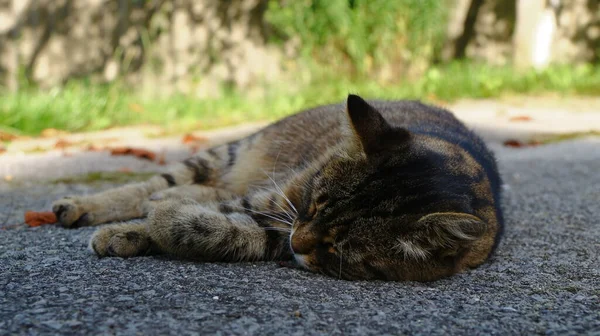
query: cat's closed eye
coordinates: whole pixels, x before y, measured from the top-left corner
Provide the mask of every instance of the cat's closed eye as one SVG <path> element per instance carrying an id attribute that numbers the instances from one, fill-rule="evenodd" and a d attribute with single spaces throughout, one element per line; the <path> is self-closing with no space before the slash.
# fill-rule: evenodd
<path id="1" fill-rule="evenodd" d="M 338 252 L 336 245 L 332 243 L 325 243 L 326 248 L 327 246 L 327 251 L 332 254 L 337 254 L 337 250 Z"/>
<path id="2" fill-rule="evenodd" d="M 315 216 L 317 212 L 317 207 L 315 203 L 316 202 L 312 202 L 308 208 L 305 215 L 306 219 L 310 220 L 314 219 Z"/>
<path id="3" fill-rule="evenodd" d="M 318 209 L 319 208 L 326 204 L 329 200 L 329 195 L 327 194 L 322 194 L 318 196 L 315 201 L 315 205 Z"/>
<path id="4" fill-rule="evenodd" d="M 325 204 L 329 199 L 329 196 L 326 194 L 322 194 L 316 198 L 310 205 L 306 213 L 306 217 L 310 220 L 311 220 L 315 217 L 318 212 Z"/>
<path id="5" fill-rule="evenodd" d="M 335 245 L 335 240 L 331 237 L 328 236 L 324 238 L 320 244 L 321 248 L 328 251 L 328 253 L 335 254 L 337 254 L 338 250 L 336 244 Z"/>

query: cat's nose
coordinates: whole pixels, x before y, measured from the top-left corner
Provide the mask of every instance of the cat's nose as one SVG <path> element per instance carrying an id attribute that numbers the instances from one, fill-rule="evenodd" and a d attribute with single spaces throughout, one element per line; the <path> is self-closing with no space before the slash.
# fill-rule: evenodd
<path id="1" fill-rule="evenodd" d="M 310 254 L 314 249 L 317 243 L 317 237 L 308 230 L 303 230 L 300 233 L 298 230 L 291 236 L 291 246 L 294 253 L 299 254 Z"/>

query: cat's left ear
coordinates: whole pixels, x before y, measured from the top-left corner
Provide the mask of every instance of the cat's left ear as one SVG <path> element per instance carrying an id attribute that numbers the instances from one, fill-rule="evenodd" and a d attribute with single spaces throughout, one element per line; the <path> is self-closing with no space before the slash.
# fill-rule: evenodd
<path id="1" fill-rule="evenodd" d="M 350 94 L 347 99 L 347 112 L 351 127 L 355 137 L 359 140 L 363 150 L 367 156 L 374 155 L 395 144 L 406 141 L 410 135 L 407 130 L 394 128 L 386 121 L 379 111 L 370 105 L 363 99 L 357 95 Z"/>

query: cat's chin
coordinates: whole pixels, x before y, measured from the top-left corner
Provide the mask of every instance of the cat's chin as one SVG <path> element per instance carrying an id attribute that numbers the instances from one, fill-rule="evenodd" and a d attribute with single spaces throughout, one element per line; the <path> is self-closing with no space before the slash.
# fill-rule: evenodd
<path id="1" fill-rule="evenodd" d="M 306 258 L 306 256 L 301 254 L 294 254 L 294 258 L 296 262 L 300 267 L 305 269 L 309 269 L 308 264 L 305 258 Z"/>

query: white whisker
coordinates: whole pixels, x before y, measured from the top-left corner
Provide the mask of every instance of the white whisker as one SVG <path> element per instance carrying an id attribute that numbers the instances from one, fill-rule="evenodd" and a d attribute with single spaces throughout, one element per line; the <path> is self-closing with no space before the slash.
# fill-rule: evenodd
<path id="1" fill-rule="evenodd" d="M 288 219 L 289 217 L 289 220 L 293 222 L 294 221 L 294 217 L 280 205 L 275 200 L 275 203 L 283 212 L 287 217 Z"/>
<path id="2" fill-rule="evenodd" d="M 285 199 L 289 206 L 293 209 L 296 214 L 298 214 L 298 212 L 297 210 L 286 195 L 285 194 L 284 192 L 276 182 L 268 173 L 263 170 L 263 171 L 272 182 L 278 191 L 277 193 Z"/>
<path id="3" fill-rule="evenodd" d="M 283 196 L 287 202 L 294 211 L 297 215 L 298 213 L 298 211 L 297 210 L 288 198 L 287 196 L 283 195 Z"/>
<path id="4" fill-rule="evenodd" d="M 276 199 L 271 195 L 267 195 L 269 201 L 273 201 L 281 211 L 288 217 L 290 221 L 293 221 L 294 219 L 292 215 L 278 203 Z M 273 191 L 271 190 L 270 190 L 271 192 Z"/>
<path id="5" fill-rule="evenodd" d="M 279 204 L 275 198 L 271 195 L 266 195 L 270 201 L 274 201 L 274 202 L 277 206 L 286 216 L 290 221 L 294 221 L 295 217 L 295 216 Z M 261 185 L 255 184 L 250 184 L 249 187 L 264 191 L 270 194 L 274 193 L 285 198 L 278 190 L 275 190 L 271 187 L 266 187 Z"/>
<path id="6" fill-rule="evenodd" d="M 274 214 L 272 214 L 247 208 L 238 205 L 237 207 L 244 210 L 261 215 L 268 217 L 279 222 L 284 223 L 291 226 L 294 225 L 289 221 L 288 221 L 283 218 L 279 217 Z"/>

